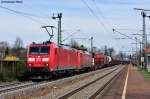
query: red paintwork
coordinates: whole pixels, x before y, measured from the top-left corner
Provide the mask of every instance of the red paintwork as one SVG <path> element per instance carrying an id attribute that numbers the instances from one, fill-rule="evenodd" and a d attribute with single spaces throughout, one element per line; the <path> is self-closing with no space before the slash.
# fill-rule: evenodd
<path id="1" fill-rule="evenodd" d="M 148 53 L 150 53 L 150 48 L 147 48 L 146 51 Z"/>
<path id="2" fill-rule="evenodd" d="M 95 65 L 100 65 L 107 64 L 109 61 L 107 56 L 103 54 L 99 53 L 97 53 L 96 55 L 95 53 L 94 62 Z"/>
<path id="3" fill-rule="evenodd" d="M 84 53 L 78 50 L 69 50 L 61 47 L 57 47 L 55 43 L 50 43 L 52 44 L 31 44 L 27 49 L 27 64 L 28 68 L 32 68 L 41 67 L 41 68 L 48 67 L 49 69 L 49 71 L 54 71 L 57 69 L 74 68 L 73 67 L 80 69 L 84 68 L 82 67 L 92 66 L 92 59 L 91 55 L 87 54 Z M 31 46 L 46 46 L 50 47 L 50 51 L 49 55 L 30 55 L 29 52 Z M 42 62 L 42 58 L 49 58 L 49 61 L 47 62 Z M 28 61 L 29 58 L 35 58 L 35 61 L 31 62 Z M 48 64 L 48 66 L 45 65 Z"/>
<path id="4" fill-rule="evenodd" d="M 53 47 L 55 46 L 53 44 L 49 44 L 45 45 L 41 44 L 31 44 L 27 49 L 27 65 L 29 68 L 34 67 L 46 67 L 46 64 L 51 64 L 52 62 L 51 61 L 53 60 L 51 60 L 48 62 L 44 62 L 43 63 L 42 58 L 48 58 L 52 57 L 52 53 L 54 53 L 53 48 L 52 50 L 51 48 L 51 53 L 47 54 L 48 55 L 42 54 L 44 55 L 39 54 L 41 55 L 34 54 L 30 55 L 29 52 L 31 45 L 32 47 L 41 46 L 46 46 L 54 48 Z M 35 58 L 35 61 L 31 62 L 28 60 L 30 58 Z M 32 66 L 29 65 L 30 63 L 31 65 Z"/>

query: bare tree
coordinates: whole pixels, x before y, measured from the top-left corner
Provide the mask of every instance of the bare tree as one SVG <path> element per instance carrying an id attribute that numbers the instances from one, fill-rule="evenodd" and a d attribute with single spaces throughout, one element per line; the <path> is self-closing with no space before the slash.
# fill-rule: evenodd
<path id="1" fill-rule="evenodd" d="M 71 39 L 70 44 L 72 48 L 79 48 L 79 46 L 78 42 L 73 39 Z"/>
<path id="2" fill-rule="evenodd" d="M 3 41 L 1 42 L 0 43 L 0 58 L 4 58 L 5 56 L 9 54 L 9 47 L 10 49 L 9 44 L 7 41 Z"/>
<path id="3" fill-rule="evenodd" d="M 115 52 L 114 48 L 108 48 L 109 57 L 110 56 L 112 56 Z"/>
<path id="4" fill-rule="evenodd" d="M 120 51 L 116 56 L 117 56 L 117 60 L 118 59 L 124 60 L 126 58 L 126 54 Z"/>
<path id="5" fill-rule="evenodd" d="M 105 55 L 108 55 L 108 50 L 107 46 L 104 46 L 104 51 Z"/>
<path id="6" fill-rule="evenodd" d="M 80 45 L 79 49 L 85 51 L 87 51 L 87 49 L 83 44 L 81 45 Z"/>
<path id="7" fill-rule="evenodd" d="M 18 49 L 23 48 L 23 41 L 20 37 L 16 37 L 16 40 L 14 44 L 14 48 Z"/>
<path id="8" fill-rule="evenodd" d="M 71 47 L 79 50 L 86 51 L 87 51 L 87 48 L 82 44 L 83 45 L 78 45 L 80 44 L 76 41 L 77 40 L 71 39 L 70 44 Z"/>
<path id="9" fill-rule="evenodd" d="M 20 37 L 16 37 L 16 39 L 14 43 L 13 50 L 13 54 L 19 57 L 20 55 L 20 53 L 23 48 L 23 41 Z"/>

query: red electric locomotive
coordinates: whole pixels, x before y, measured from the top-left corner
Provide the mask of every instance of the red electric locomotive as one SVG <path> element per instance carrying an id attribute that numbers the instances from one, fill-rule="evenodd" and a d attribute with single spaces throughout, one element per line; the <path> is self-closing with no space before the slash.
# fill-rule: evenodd
<path id="1" fill-rule="evenodd" d="M 49 43 L 37 44 L 34 43 L 30 45 L 27 49 L 27 62 L 28 72 L 33 76 L 37 76 L 43 78 L 47 78 L 49 79 L 52 75 L 57 74 L 64 72 L 67 73 L 73 71 L 78 71 L 93 67 L 92 66 L 92 56 L 89 54 L 83 52 L 79 50 L 72 49 L 68 49 L 63 47 L 57 47 L 56 43 L 50 42 Z"/>

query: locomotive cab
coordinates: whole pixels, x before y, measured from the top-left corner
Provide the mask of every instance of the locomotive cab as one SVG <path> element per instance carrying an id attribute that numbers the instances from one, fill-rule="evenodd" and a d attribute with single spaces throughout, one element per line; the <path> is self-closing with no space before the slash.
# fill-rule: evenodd
<path id="1" fill-rule="evenodd" d="M 29 49 L 28 56 L 27 60 L 28 58 L 27 62 L 29 69 L 30 67 L 34 68 L 35 66 L 35 68 L 42 67 L 40 68 L 48 66 L 49 64 L 50 49 L 50 46 L 30 46 Z"/>
<path id="2" fill-rule="evenodd" d="M 32 73 L 32 75 L 38 76 L 36 75 L 41 75 L 46 76 L 50 75 L 50 71 L 53 70 L 52 62 L 53 60 L 54 59 L 50 58 L 54 56 L 55 46 L 55 44 L 53 43 L 49 43 L 51 44 L 32 44 L 28 47 L 27 54 L 27 66 L 28 70 Z"/>

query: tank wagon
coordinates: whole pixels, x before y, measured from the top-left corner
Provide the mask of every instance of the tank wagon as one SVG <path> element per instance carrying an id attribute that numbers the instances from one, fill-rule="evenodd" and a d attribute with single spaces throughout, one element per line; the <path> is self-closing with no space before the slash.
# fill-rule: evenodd
<path id="1" fill-rule="evenodd" d="M 106 65 L 109 65 L 111 61 L 111 57 L 109 56 L 107 56 L 102 53 L 96 53 L 94 57 L 94 63 L 95 67 L 99 68 L 106 67 Z"/>

